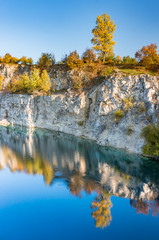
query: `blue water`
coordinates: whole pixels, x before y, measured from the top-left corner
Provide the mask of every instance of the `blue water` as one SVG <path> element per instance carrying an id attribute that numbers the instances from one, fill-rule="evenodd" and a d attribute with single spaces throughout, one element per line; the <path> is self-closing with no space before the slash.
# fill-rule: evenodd
<path id="1" fill-rule="evenodd" d="M 100 147 L 93 143 L 62 134 L 59 134 L 45 130 L 37 130 L 31 133 L 28 129 L 12 128 L 6 128 L 2 127 L 0 130 L 0 190 L 0 240 L 20 239 L 55 240 L 67 239 L 71 240 L 80 239 L 105 239 L 109 240 L 122 239 L 143 239 L 147 240 L 154 239 L 159 239 L 159 172 L 159 165 L 157 162 L 121 151 L 108 148 Z"/>

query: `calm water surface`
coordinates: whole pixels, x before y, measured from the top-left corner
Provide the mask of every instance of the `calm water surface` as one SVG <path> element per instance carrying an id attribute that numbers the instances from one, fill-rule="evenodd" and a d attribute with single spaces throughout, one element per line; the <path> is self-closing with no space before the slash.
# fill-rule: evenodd
<path id="1" fill-rule="evenodd" d="M 102 147 L 90 142 L 65 135 L 52 132 L 45 130 L 36 130 L 32 132 L 26 129 L 0 127 L 0 225 L 0 240 L 9 240 L 13 239 L 20 240 L 32 239 L 43 240 L 60 240 L 67 239 L 71 240 L 80 239 L 101 239 L 113 240 L 117 239 L 142 240 L 159 239 L 159 165 L 157 162 L 121 151 Z"/>

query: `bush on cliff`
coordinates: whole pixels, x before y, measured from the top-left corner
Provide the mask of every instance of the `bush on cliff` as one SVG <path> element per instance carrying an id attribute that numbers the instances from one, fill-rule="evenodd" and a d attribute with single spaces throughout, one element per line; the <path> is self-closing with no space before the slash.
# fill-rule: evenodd
<path id="1" fill-rule="evenodd" d="M 115 113 L 115 122 L 118 123 L 124 116 L 124 112 L 120 109 L 118 110 L 116 110 Z"/>
<path id="2" fill-rule="evenodd" d="M 141 137 L 145 138 L 146 144 L 143 148 L 143 153 L 146 155 L 159 157 L 159 124 L 158 122 L 157 126 L 154 124 L 147 125 L 147 126 L 142 129 Z"/>
<path id="3" fill-rule="evenodd" d="M 1 92 L 3 88 L 4 78 L 4 77 L 1 73 L 0 78 L 0 90 Z"/>
<path id="4" fill-rule="evenodd" d="M 46 70 L 43 70 L 41 74 L 40 75 L 40 71 L 38 69 L 34 69 L 29 76 L 28 73 L 24 73 L 24 74 L 12 79 L 12 83 L 8 85 L 8 91 L 10 87 L 10 90 L 14 93 L 25 93 L 30 94 L 35 92 L 36 91 L 44 93 L 48 93 L 50 89 L 51 85 L 50 79 L 48 75 Z"/>

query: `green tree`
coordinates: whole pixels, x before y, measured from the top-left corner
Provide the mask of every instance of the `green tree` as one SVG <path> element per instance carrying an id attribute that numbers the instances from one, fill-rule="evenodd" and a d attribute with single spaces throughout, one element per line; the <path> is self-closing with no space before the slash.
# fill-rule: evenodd
<path id="1" fill-rule="evenodd" d="M 113 55 L 113 48 L 115 44 L 115 41 L 113 41 L 114 33 L 116 29 L 116 24 L 115 26 L 114 21 L 111 21 L 110 16 L 105 13 L 100 16 L 100 15 L 97 17 L 96 24 L 95 28 L 92 31 L 92 32 L 94 36 L 91 40 L 92 44 L 94 45 L 93 47 L 99 54 L 99 55 L 103 60 L 104 63 L 106 58 L 112 55 Z"/>
<path id="2" fill-rule="evenodd" d="M 128 64 L 132 65 L 136 65 L 137 63 L 136 59 L 134 58 L 129 57 L 131 56 L 124 56 L 122 62 L 123 65 L 130 65 Z"/>

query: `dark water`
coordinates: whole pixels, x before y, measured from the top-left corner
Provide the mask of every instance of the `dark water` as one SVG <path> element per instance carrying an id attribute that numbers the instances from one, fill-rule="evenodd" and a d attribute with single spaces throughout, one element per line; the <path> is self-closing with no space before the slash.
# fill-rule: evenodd
<path id="1" fill-rule="evenodd" d="M 32 239 L 43 240 L 58 240 L 67 239 L 71 240 L 80 239 L 105 239 L 109 240 L 122 239 L 141 239 L 152 240 L 159 239 L 159 166 L 157 162 L 121 151 L 102 147 L 88 141 L 82 140 L 62 134 L 59 134 L 45 130 L 35 130 L 35 132 L 30 132 L 26 129 L 0 127 L 0 186 L 0 240 L 9 240 L 13 239 L 20 240 Z"/>

